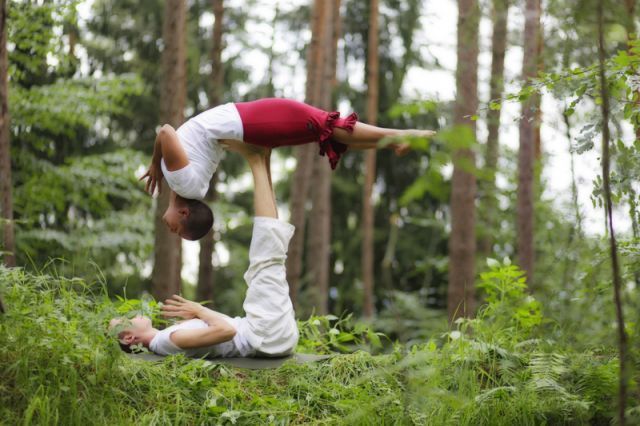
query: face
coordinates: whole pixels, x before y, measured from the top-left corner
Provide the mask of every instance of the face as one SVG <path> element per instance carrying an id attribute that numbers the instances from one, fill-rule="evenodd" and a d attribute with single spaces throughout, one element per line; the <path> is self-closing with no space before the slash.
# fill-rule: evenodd
<path id="1" fill-rule="evenodd" d="M 169 205 L 162 218 L 164 222 L 168 228 L 172 233 L 176 233 L 181 236 L 183 230 L 182 219 L 184 215 L 183 209 L 179 209 L 174 205 Z"/>
<path id="2" fill-rule="evenodd" d="M 110 321 L 110 329 L 124 323 L 125 328 L 118 332 L 118 337 L 120 341 L 128 345 L 140 343 L 140 336 L 152 328 L 152 323 L 149 317 L 139 315 L 131 319 L 115 318 Z"/>
<path id="3" fill-rule="evenodd" d="M 139 315 L 130 320 L 131 324 L 131 328 L 137 331 L 146 331 L 152 327 L 152 323 L 150 318 L 145 316 Z"/>

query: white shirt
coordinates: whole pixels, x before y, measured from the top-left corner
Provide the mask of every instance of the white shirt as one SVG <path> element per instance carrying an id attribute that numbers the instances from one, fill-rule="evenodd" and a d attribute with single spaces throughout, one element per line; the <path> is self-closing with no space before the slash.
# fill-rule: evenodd
<path id="1" fill-rule="evenodd" d="M 223 150 L 217 141 L 221 139 L 228 139 L 243 140 L 243 126 L 238 110 L 232 102 L 208 110 L 190 119 L 177 129 L 177 134 L 189 160 L 189 164 L 183 168 L 175 171 L 169 171 L 166 167 L 164 160 L 161 161 L 161 167 L 167 183 L 175 193 L 187 199 L 203 199 L 206 194 L 213 174 L 217 168 L 223 154 Z"/>
<path id="2" fill-rule="evenodd" d="M 185 349 L 180 348 L 172 342 L 170 337 L 172 333 L 179 330 L 207 328 L 208 324 L 200 319 L 193 319 L 181 322 L 160 331 L 156 335 L 150 342 L 149 347 L 153 352 L 162 355 L 170 355 L 179 353 L 183 353 L 187 356 L 192 357 L 244 357 L 252 355 L 254 351 L 243 334 L 242 318 L 238 317 L 232 318 L 225 315 L 229 322 L 236 330 L 236 334 L 233 339 L 222 343 L 199 348 Z"/>

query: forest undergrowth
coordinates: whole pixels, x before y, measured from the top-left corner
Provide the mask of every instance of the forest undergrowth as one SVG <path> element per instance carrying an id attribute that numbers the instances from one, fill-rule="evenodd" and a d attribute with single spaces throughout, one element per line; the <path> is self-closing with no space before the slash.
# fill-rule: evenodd
<path id="1" fill-rule="evenodd" d="M 153 313 L 155 304 L 132 300 L 110 301 L 102 286 L 75 279 L 0 267 L 0 290 L 9 311 L 0 317 L 0 424 L 12 425 L 25 424 L 155 424 L 178 425 L 213 424 L 382 424 L 467 425 L 610 424 L 614 417 L 618 367 L 615 348 L 598 345 L 578 351 L 544 337 L 545 320 L 540 304 L 529 294 L 521 271 L 508 263 L 493 262 L 489 271 L 482 274 L 477 285 L 484 290 L 486 304 L 481 307 L 476 319 L 459 321 L 454 330 L 445 330 L 422 343 L 408 346 L 396 342 L 379 355 L 358 348 L 380 345 L 380 335 L 348 318 L 314 317 L 300 323 L 301 337 L 298 352 L 319 352 L 335 354 L 326 361 L 301 365 L 290 363 L 273 370 L 246 370 L 173 356 L 156 363 L 129 358 L 106 331 L 107 319 L 125 312 L 132 314 L 146 309 Z M 634 383 L 628 407 L 629 424 L 640 424 L 638 389 Z"/>

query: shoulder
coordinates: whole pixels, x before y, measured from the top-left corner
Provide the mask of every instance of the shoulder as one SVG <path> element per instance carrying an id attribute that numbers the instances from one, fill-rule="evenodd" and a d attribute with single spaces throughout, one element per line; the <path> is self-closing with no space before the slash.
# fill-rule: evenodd
<path id="1" fill-rule="evenodd" d="M 179 353 L 184 351 L 177 343 L 174 334 L 183 330 L 190 330 L 206 328 L 207 324 L 203 321 L 199 319 L 192 319 L 190 320 L 182 321 L 171 326 L 163 330 L 159 331 L 149 344 L 149 348 L 154 352 L 163 355 L 169 355 Z"/>
<path id="2" fill-rule="evenodd" d="M 149 349 L 155 353 L 162 355 L 169 355 L 178 353 L 182 351 L 177 345 L 175 345 L 171 339 L 171 334 L 176 330 L 179 324 L 159 331 L 154 337 L 149 344 Z"/>

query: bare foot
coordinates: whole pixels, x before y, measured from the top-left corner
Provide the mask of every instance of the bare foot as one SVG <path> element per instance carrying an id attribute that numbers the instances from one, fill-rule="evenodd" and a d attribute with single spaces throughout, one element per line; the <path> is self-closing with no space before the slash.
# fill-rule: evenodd
<path id="1" fill-rule="evenodd" d="M 406 130 L 406 135 L 420 137 L 428 138 L 432 137 L 436 135 L 436 132 L 432 130 L 408 129 L 410 130 Z"/>
<path id="2" fill-rule="evenodd" d="M 251 144 L 236 140 L 219 140 L 219 143 L 222 147 L 225 150 L 238 153 L 246 159 L 257 157 L 264 158 L 269 156 L 271 149 L 256 145 Z"/>
<path id="3" fill-rule="evenodd" d="M 403 135 L 408 136 L 421 137 L 428 138 L 433 137 L 437 132 L 430 130 L 408 129 L 403 132 Z M 391 147 L 394 151 L 397 156 L 403 156 L 407 154 L 411 151 L 411 144 L 404 142 L 391 144 Z"/>
<path id="4" fill-rule="evenodd" d="M 404 156 L 410 152 L 411 151 L 411 147 L 409 143 L 395 143 L 391 145 L 391 146 L 396 156 Z"/>

